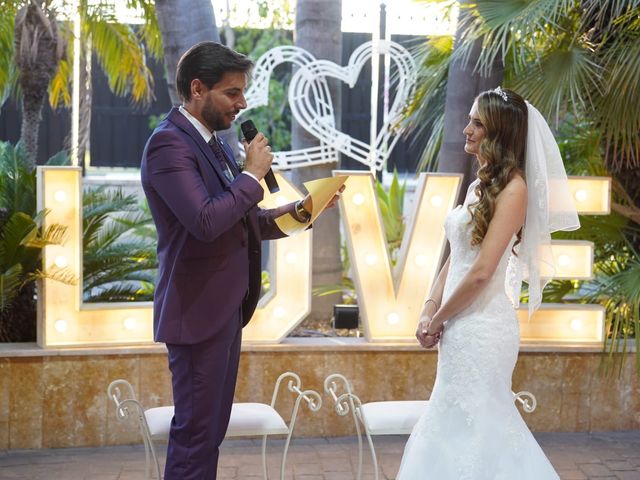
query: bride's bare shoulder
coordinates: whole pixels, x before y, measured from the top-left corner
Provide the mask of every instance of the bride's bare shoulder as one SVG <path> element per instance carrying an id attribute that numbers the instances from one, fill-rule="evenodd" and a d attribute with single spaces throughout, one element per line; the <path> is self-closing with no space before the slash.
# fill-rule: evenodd
<path id="1" fill-rule="evenodd" d="M 500 202 L 501 200 L 507 203 L 515 202 L 519 204 L 526 204 L 527 198 L 527 186 L 526 182 L 522 176 L 516 173 L 509 181 L 503 190 L 498 196 L 497 201 Z"/>

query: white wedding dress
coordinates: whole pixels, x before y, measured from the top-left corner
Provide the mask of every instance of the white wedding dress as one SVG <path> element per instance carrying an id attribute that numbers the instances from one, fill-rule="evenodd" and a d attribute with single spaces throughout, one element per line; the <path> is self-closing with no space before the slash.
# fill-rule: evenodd
<path id="1" fill-rule="evenodd" d="M 511 249 L 511 244 L 501 260 L 492 279 L 480 296 L 466 309 L 447 322 L 439 346 L 436 381 L 427 407 L 413 430 L 406 446 L 397 480 L 543 480 L 559 478 L 552 466 L 528 429 L 515 405 L 511 387 L 511 380 L 519 349 L 519 326 L 513 306 L 505 292 L 505 280 Z M 470 216 L 466 205 L 475 201 L 474 182 L 470 187 L 463 206 L 459 206 L 448 214 L 444 225 L 451 249 L 449 269 L 442 300 L 450 296 L 475 260 L 479 249 L 470 245 L 471 233 Z"/>

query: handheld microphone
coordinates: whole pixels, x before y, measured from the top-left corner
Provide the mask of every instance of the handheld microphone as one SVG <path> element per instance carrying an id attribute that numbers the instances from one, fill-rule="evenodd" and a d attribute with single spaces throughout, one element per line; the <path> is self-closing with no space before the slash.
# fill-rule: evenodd
<path id="1" fill-rule="evenodd" d="M 252 120 L 245 120 L 241 125 L 241 129 L 244 136 L 246 140 L 250 143 L 254 139 L 258 132 Z M 277 193 L 280 189 L 276 179 L 271 168 L 270 168 L 266 174 L 264 178 L 266 184 L 271 194 L 272 193 Z"/>

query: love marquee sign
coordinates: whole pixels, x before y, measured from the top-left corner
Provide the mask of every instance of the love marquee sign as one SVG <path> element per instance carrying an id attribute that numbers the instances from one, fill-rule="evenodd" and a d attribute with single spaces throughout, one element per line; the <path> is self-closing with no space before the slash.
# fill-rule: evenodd
<path id="1" fill-rule="evenodd" d="M 432 285 L 446 244 L 442 227 L 447 212 L 453 207 L 462 180 L 459 175 L 421 174 L 414 195 L 414 210 L 409 219 L 395 273 L 391 268 L 372 176 L 368 171 L 335 172 L 349 177 L 346 190 L 340 205 L 366 337 L 370 342 L 412 342 L 420 309 Z M 38 344 L 43 347 L 130 345 L 152 343 L 152 303 L 118 303 L 83 304 L 81 284 L 68 285 L 46 279 L 42 281 L 38 302 Z M 272 242 L 271 291 L 261 299 L 255 315 L 242 334 L 245 342 L 278 343 L 309 314 L 311 303 L 312 238 L 310 230 L 299 235 Z M 43 255 L 44 272 L 61 267 L 68 267 L 78 278 L 82 279 L 82 200 L 81 169 L 76 167 L 38 167 L 39 209 L 46 208 L 49 212 L 44 221 L 44 228 L 53 223 L 66 225 L 69 239 L 63 246 L 46 246 Z M 520 322 L 523 342 L 562 344 L 597 344 L 602 342 L 604 310 L 598 305 L 548 305 L 544 305 L 529 322 L 526 318 L 526 305 L 522 307 Z M 556 274 L 557 278 L 587 279 L 592 275 L 593 244 L 589 242 L 557 241 L 552 246 L 561 268 Z M 609 178 L 570 178 L 572 190 L 582 213 L 607 213 L 610 188 Z M 282 175 L 277 174 L 281 191 L 274 195 L 266 194 L 262 206 L 268 209 L 303 197 Z"/>
<path id="2" fill-rule="evenodd" d="M 393 42 L 383 42 L 378 47 L 369 42 L 355 50 L 346 67 L 315 59 L 305 51 L 294 47 L 279 47 L 270 51 L 257 62 L 253 83 L 247 92 L 248 110 L 267 103 L 268 79 L 277 65 L 288 61 L 298 67 L 289 87 L 289 97 L 294 117 L 321 141 L 318 147 L 275 154 L 279 168 L 295 168 L 335 161 L 340 151 L 375 170 L 382 170 L 397 138 L 392 129 L 415 81 L 415 65 L 407 51 Z M 335 172 L 349 177 L 340 206 L 366 338 L 369 342 L 415 342 L 414 333 L 421 307 L 434 281 L 446 244 L 443 227 L 445 215 L 454 205 L 461 183 L 460 175 L 420 174 L 414 195 L 413 206 L 395 270 L 391 269 L 372 175 L 369 171 Z M 152 344 L 152 306 L 150 302 L 87 304 L 82 302 L 82 284 L 68 285 L 46 279 L 41 282 L 38 300 L 38 343 L 42 348 Z M 243 333 L 243 342 L 278 343 L 309 314 L 311 306 L 312 239 L 310 230 L 299 235 L 270 243 L 272 289 L 261 300 L 255 315 Z M 401 75 L 388 118 L 372 144 L 366 144 L 337 131 L 326 77 L 338 78 L 353 87 L 363 66 L 374 54 L 388 52 Z M 77 278 L 82 278 L 82 195 L 81 170 L 76 167 L 38 167 L 38 209 L 50 210 L 44 221 L 44 228 L 53 223 L 66 225 L 69 239 L 63 246 L 47 246 L 43 253 L 44 272 L 63 267 L 70 269 Z M 598 305 L 572 305 L 544 304 L 529 322 L 526 317 L 526 304 L 519 311 L 522 341 L 556 345 L 599 344 L 603 340 L 604 310 Z M 592 277 L 593 243 L 577 241 L 555 241 L 552 248 L 560 266 L 555 278 L 587 279 Z M 580 214 L 609 214 L 611 179 L 596 177 L 570 177 L 571 188 Z M 266 191 L 262 207 L 269 208 L 302 198 L 301 193 L 281 175 L 277 174 L 281 192 L 271 195 Z"/>

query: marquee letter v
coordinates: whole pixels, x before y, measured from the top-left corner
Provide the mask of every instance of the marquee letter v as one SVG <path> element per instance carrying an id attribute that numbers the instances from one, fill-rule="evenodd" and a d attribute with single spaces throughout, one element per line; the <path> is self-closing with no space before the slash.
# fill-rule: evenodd
<path id="1" fill-rule="evenodd" d="M 340 204 L 360 313 L 368 341 L 393 341 L 414 339 L 416 325 L 423 305 L 435 279 L 445 246 L 444 220 L 447 214 L 456 202 L 462 179 L 462 175 L 448 174 L 420 174 L 414 196 L 412 213 L 404 218 L 407 225 L 395 268 L 392 272 L 380 210 L 375 192 L 373 177 L 369 172 L 353 171 L 336 171 L 333 175 L 349 175 L 343 199 Z"/>

